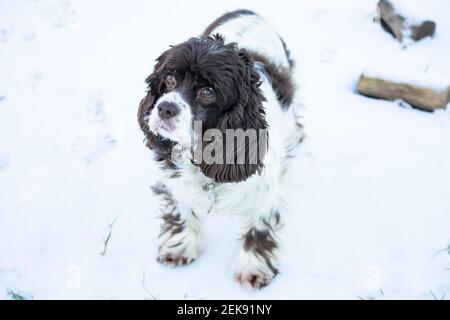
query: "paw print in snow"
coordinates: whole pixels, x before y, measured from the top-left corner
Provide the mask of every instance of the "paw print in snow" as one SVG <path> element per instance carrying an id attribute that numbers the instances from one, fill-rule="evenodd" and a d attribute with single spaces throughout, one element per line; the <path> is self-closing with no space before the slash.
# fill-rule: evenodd
<path id="1" fill-rule="evenodd" d="M 0 153 L 0 174 L 8 172 L 11 169 L 12 165 L 11 161 L 9 157 L 5 155 L 1 155 Z"/>
<path id="2" fill-rule="evenodd" d="M 89 106 L 85 113 L 81 115 L 81 120 L 77 129 L 80 134 L 73 142 L 73 151 L 80 156 L 85 164 L 89 166 L 97 162 L 115 146 L 117 142 L 114 136 L 110 131 L 107 121 L 107 117 L 101 97 L 97 96 L 89 101 Z"/>
<path id="3" fill-rule="evenodd" d="M 41 12 L 41 16 L 53 27 L 59 29 L 64 28 L 79 29 L 79 25 L 80 21 L 78 11 L 74 5 L 71 0 L 47 0 L 42 7 Z"/>

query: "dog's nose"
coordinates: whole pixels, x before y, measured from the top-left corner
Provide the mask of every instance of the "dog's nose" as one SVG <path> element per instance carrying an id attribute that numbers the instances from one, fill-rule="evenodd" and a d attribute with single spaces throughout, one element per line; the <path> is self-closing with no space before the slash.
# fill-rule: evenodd
<path id="1" fill-rule="evenodd" d="M 163 120 L 166 120 L 172 118 L 177 115 L 180 111 L 176 104 L 169 102 L 163 102 L 158 105 L 158 113 L 159 117 Z"/>

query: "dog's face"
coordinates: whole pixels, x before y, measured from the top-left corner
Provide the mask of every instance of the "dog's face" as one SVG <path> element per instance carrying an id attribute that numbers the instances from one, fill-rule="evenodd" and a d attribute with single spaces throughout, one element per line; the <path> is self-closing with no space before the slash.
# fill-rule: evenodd
<path id="1" fill-rule="evenodd" d="M 225 135 L 227 129 L 263 129 L 267 127 L 262 106 L 263 97 L 259 87 L 259 77 L 248 54 L 242 50 L 238 50 L 234 44 L 225 44 L 221 36 L 193 38 L 164 52 L 158 59 L 153 72 L 146 80 L 149 88 L 147 96 L 141 101 L 138 116 L 140 125 L 146 136 L 150 148 L 157 148 L 169 145 L 191 146 L 194 132 L 194 123 L 201 123 L 202 133 L 209 129 L 217 128 Z M 220 164 L 199 164 L 204 174 L 220 182 L 243 181 L 258 170 L 261 164 L 253 164 L 245 163 L 236 165 Z"/>

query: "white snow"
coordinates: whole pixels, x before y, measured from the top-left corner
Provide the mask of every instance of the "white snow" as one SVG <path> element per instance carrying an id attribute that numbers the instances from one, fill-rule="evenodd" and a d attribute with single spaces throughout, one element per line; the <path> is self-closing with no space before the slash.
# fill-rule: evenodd
<path id="1" fill-rule="evenodd" d="M 419 24 L 426 20 L 432 20 L 432 13 L 429 12 L 427 4 L 423 2 L 419 4 L 417 1 L 405 0 L 389 0 L 395 9 L 395 11 L 405 18 L 406 18 L 406 22 L 410 25 L 414 25 Z"/>
<path id="2" fill-rule="evenodd" d="M 450 68 L 446 69 L 445 67 L 431 67 L 428 65 L 423 66 L 416 64 L 407 64 L 397 63 L 394 68 L 392 65 L 382 63 L 375 63 L 368 67 L 364 68 L 362 73 L 368 77 L 385 80 L 390 82 L 407 84 L 419 86 L 431 89 L 440 92 L 445 92 L 450 89 Z"/>
<path id="3" fill-rule="evenodd" d="M 33 299 L 103 299 L 234 298 L 238 299 L 295 298 L 393 299 L 398 298 L 434 299 L 450 293 L 450 257 L 444 249 L 450 240 L 450 114 L 448 110 L 430 113 L 398 107 L 395 103 L 365 98 L 355 93 L 356 82 L 363 69 L 376 59 L 394 70 L 399 63 L 448 70 L 450 51 L 450 3 L 437 0 L 415 0 L 415 4 L 427 7 L 437 23 L 436 37 L 416 43 L 405 49 L 371 20 L 377 1 L 292 0 L 280 2 L 253 0 L 245 2 L 246 7 L 262 14 L 285 39 L 297 62 L 297 72 L 306 106 L 304 119 L 307 135 L 293 172 L 296 182 L 289 195 L 290 211 L 283 234 L 282 273 L 269 287 L 257 292 L 245 290 L 233 281 L 231 266 L 238 249 L 239 219 L 233 216 L 210 217 L 205 221 L 206 239 L 205 253 L 192 265 L 176 269 L 159 266 L 156 261 L 156 241 L 159 230 L 158 209 L 149 187 L 158 175 L 136 121 L 137 106 L 145 91 L 144 79 L 151 71 L 155 58 L 169 46 L 201 33 L 207 24 L 226 11 L 242 7 L 242 1 L 197 1 L 194 7 L 190 1 L 153 2 L 149 1 L 0 0 L 0 299 L 11 299 L 11 291 Z M 110 233 L 106 253 L 101 255 Z"/>

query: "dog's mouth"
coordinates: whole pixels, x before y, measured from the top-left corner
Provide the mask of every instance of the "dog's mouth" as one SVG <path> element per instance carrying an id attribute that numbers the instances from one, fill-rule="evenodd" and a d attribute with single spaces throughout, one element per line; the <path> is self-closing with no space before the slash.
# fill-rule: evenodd
<path id="1" fill-rule="evenodd" d="M 158 119 L 156 121 L 152 122 L 150 120 L 149 127 L 150 129 L 154 134 L 169 138 L 170 135 L 176 131 L 176 126 L 170 121 L 165 121 Z"/>
<path id="2" fill-rule="evenodd" d="M 148 119 L 148 126 L 151 132 L 160 138 L 169 140 L 179 144 L 185 144 L 189 145 L 191 140 L 184 136 L 180 130 L 177 124 L 176 119 L 164 120 L 158 118 L 152 120 L 150 116 Z"/>
<path id="3" fill-rule="evenodd" d="M 176 130 L 176 126 L 170 121 L 159 120 L 157 124 L 158 128 L 161 130 L 169 132 L 172 132 Z"/>

